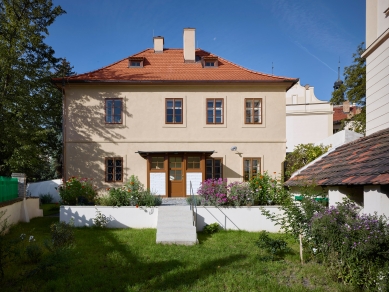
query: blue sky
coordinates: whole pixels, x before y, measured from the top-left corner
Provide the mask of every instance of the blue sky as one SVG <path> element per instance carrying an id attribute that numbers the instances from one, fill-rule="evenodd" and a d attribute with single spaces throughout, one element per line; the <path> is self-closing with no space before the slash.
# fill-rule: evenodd
<path id="1" fill-rule="evenodd" d="M 352 56 L 359 44 L 365 40 L 365 0 L 209 0 L 149 0 L 53 0 L 54 5 L 60 5 L 68 13 L 59 17 L 49 29 L 50 34 L 46 39 L 56 52 L 56 57 L 65 57 L 73 66 L 76 73 L 85 73 L 105 66 L 143 50 L 153 47 L 152 37 L 159 35 L 165 37 L 165 48 L 182 48 L 183 27 L 196 27 L 196 46 L 242 66 L 259 72 L 272 73 L 272 61 L 274 66 L 274 74 L 284 76 L 300 78 L 301 85 L 309 84 L 315 87 L 315 95 L 322 100 L 331 99 L 332 86 L 337 77 L 338 61 L 340 57 L 341 75 L 343 80 L 343 67 L 352 64 Z"/>

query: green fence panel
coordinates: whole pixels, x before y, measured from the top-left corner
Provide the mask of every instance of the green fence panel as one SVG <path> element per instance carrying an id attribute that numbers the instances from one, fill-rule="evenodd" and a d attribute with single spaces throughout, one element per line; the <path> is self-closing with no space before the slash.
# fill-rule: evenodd
<path id="1" fill-rule="evenodd" d="M 18 179 L 16 178 L 4 177 L 0 176 L 0 202 L 3 202 L 18 198 Z"/>

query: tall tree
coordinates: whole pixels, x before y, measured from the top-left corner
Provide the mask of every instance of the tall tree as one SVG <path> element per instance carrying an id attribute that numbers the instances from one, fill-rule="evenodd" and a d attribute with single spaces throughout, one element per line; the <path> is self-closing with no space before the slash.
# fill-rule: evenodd
<path id="1" fill-rule="evenodd" d="M 352 124 L 346 121 L 342 123 L 342 127 L 348 126 L 354 131 L 365 134 L 366 128 L 366 60 L 360 56 L 364 51 L 364 44 L 363 42 L 357 47 L 357 51 L 353 55 L 353 64 L 344 68 L 344 72 L 345 82 L 339 86 L 339 88 L 332 93 L 331 103 L 338 105 L 343 103 L 345 100 L 349 100 L 351 104 L 354 103 L 361 108 L 361 113 L 354 115 L 351 119 Z"/>
<path id="2" fill-rule="evenodd" d="M 60 59 L 54 58 L 54 50 L 43 41 L 48 34 L 48 28 L 58 16 L 66 12 L 59 6 L 53 7 L 52 0 L 0 0 L 0 153 L 0 175 L 8 175 L 12 172 L 25 172 L 29 178 L 42 179 L 42 172 L 50 166 L 50 162 L 53 158 L 52 154 L 58 151 L 59 144 L 56 138 L 61 132 L 61 124 L 62 108 L 61 93 L 53 87 L 50 81 L 56 74 L 60 65 Z"/>

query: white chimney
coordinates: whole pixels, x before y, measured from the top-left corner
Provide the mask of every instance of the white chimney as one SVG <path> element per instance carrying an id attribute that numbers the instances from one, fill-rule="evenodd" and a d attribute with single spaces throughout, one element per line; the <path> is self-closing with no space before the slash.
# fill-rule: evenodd
<path id="1" fill-rule="evenodd" d="M 183 39 L 184 63 L 194 63 L 195 61 L 195 28 L 184 28 Z"/>
<path id="2" fill-rule="evenodd" d="M 164 42 L 164 38 L 165 37 L 157 36 L 153 38 L 154 44 L 154 52 L 157 53 L 163 53 Z"/>

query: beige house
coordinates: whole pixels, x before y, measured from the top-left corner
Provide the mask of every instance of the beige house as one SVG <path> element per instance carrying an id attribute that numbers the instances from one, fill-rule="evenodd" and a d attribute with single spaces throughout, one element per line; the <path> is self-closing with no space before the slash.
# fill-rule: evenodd
<path id="1" fill-rule="evenodd" d="M 389 0 L 366 0 L 366 50 L 362 55 L 366 60 L 366 134 L 369 135 L 375 132 L 389 127 L 389 49 Z"/>
<path id="2" fill-rule="evenodd" d="M 190 193 L 191 183 L 195 193 L 201 181 L 210 178 L 225 178 L 229 181 L 242 181 L 264 171 L 280 173 L 285 154 L 286 133 L 285 116 L 285 92 L 299 80 L 265 74 L 246 69 L 201 49 L 195 49 L 195 29 L 184 29 L 183 40 L 183 49 L 165 49 L 163 37 L 154 37 L 154 48 L 148 49 L 95 71 L 62 79 L 54 79 L 55 85 L 64 89 L 64 179 L 74 176 L 93 178 L 99 187 L 118 187 L 134 173 L 150 189 L 160 195 L 171 197 L 182 197 Z"/>
<path id="3" fill-rule="evenodd" d="M 332 135 L 333 133 L 333 107 L 330 102 L 319 100 L 314 93 L 314 87 L 307 85 L 303 86 L 298 82 L 286 92 L 286 126 L 287 152 L 292 152 L 298 144 L 316 143 Z"/>

